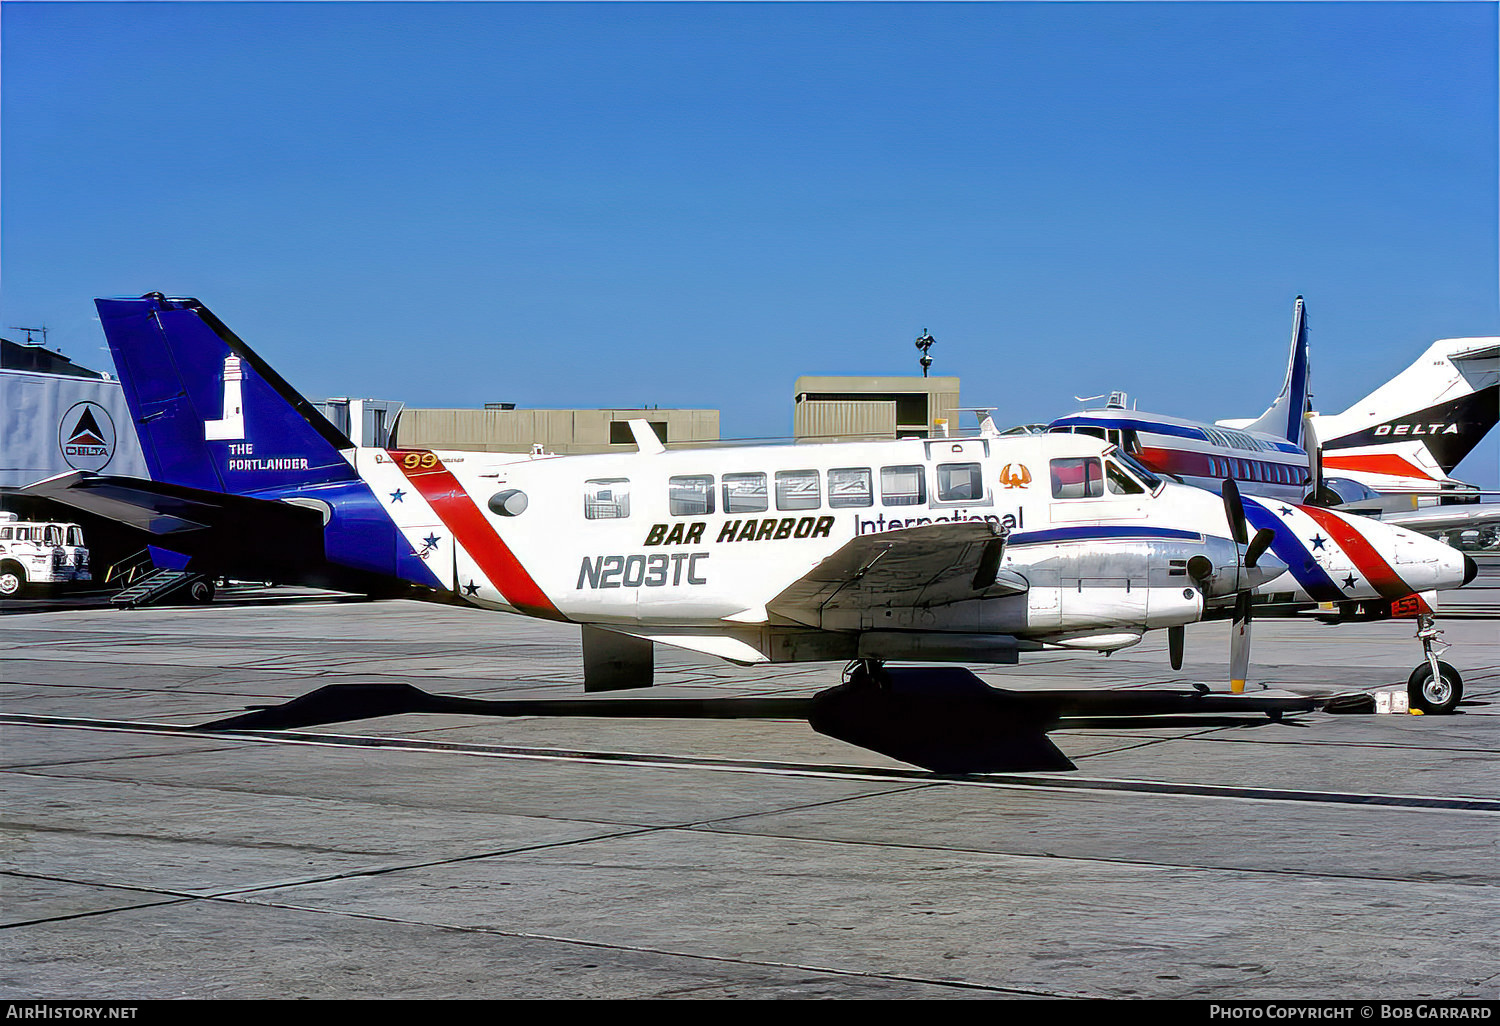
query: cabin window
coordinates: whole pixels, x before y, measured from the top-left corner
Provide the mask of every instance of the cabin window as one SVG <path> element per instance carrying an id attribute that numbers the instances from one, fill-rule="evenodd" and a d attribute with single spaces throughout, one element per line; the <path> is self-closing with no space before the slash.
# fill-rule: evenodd
<path id="1" fill-rule="evenodd" d="M 629 479 L 593 479 L 585 482 L 584 505 L 584 516 L 591 520 L 598 519 L 627 518 L 630 514 L 629 489 Z"/>
<path id="2" fill-rule="evenodd" d="M 74 546 L 82 546 L 84 542 L 81 528 L 75 526 L 68 529 L 68 544 Z"/>
<path id="3" fill-rule="evenodd" d="M 1103 483 L 1100 462 L 1097 458 L 1065 458 L 1050 460 L 1052 496 L 1059 499 L 1076 498 L 1094 498 L 1103 496 Z"/>
<path id="4" fill-rule="evenodd" d="M 725 514 L 757 512 L 766 511 L 768 506 L 767 476 L 763 473 L 735 473 L 722 475 L 723 507 Z"/>
<path id="5" fill-rule="evenodd" d="M 939 464 L 937 468 L 937 492 L 939 501 L 949 502 L 968 501 L 978 501 L 984 498 L 984 492 L 980 464 L 976 463 L 961 463 Z"/>
<path id="6" fill-rule="evenodd" d="M 54 526 L 48 526 L 44 531 L 44 544 L 51 546 L 58 546 L 63 544 L 63 533 L 60 527 Z"/>
<path id="7" fill-rule="evenodd" d="M 833 508 L 868 507 L 873 506 L 873 494 L 872 473 L 869 468 L 840 468 L 827 471 L 827 487 L 829 506 Z"/>
<path id="8" fill-rule="evenodd" d="M 1118 495 L 1131 494 L 1143 494 L 1145 489 L 1112 461 L 1106 461 L 1105 465 L 1107 486 L 1110 493 Z"/>
<path id="9" fill-rule="evenodd" d="M 0 530 L 0 540 L 7 541 L 12 540 L 14 529 L 10 527 L 6 527 Z"/>
<path id="10" fill-rule="evenodd" d="M 669 514 L 675 516 L 699 516 L 713 514 L 715 510 L 714 499 L 714 479 L 712 475 L 696 475 L 694 476 L 674 476 L 669 478 Z"/>
<path id="11" fill-rule="evenodd" d="M 799 470 L 776 472 L 776 498 L 778 510 L 785 511 L 819 508 L 821 502 L 819 476 L 817 470 Z"/>
<path id="12" fill-rule="evenodd" d="M 920 465 L 882 467 L 881 473 L 882 506 L 899 506 L 922 505 L 926 500 L 924 468 Z"/>

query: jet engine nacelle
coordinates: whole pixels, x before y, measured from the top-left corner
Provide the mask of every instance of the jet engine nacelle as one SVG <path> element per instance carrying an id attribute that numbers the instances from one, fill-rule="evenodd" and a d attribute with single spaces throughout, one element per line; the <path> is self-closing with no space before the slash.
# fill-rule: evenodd
<path id="1" fill-rule="evenodd" d="M 1359 503 L 1374 503 L 1378 506 L 1381 496 L 1360 482 L 1348 478 L 1326 477 L 1322 483 L 1322 491 L 1317 495 L 1310 494 L 1306 498 L 1306 504 L 1323 506 Z"/>

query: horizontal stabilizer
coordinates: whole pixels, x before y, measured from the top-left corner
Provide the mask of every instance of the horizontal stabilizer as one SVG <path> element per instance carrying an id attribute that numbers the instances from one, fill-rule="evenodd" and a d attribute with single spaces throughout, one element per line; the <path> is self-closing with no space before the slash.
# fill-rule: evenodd
<path id="1" fill-rule="evenodd" d="M 198 559 L 226 572 L 235 567 L 253 567 L 252 579 L 261 579 L 268 569 L 322 561 L 323 557 L 322 513 L 314 509 L 285 502 L 234 495 L 142 479 L 74 472 L 38 482 L 21 489 L 19 494 L 40 497 L 127 526 L 150 536 L 148 541 Z"/>

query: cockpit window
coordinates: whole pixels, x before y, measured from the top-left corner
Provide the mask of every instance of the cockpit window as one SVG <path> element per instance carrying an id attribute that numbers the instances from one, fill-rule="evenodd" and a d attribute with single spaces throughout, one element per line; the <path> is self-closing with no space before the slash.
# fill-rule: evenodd
<path id="1" fill-rule="evenodd" d="M 1129 476 L 1113 460 L 1107 460 L 1105 464 L 1106 482 L 1110 492 L 1117 495 L 1132 494 L 1143 494 L 1145 490 L 1142 485 Z"/>
<path id="2" fill-rule="evenodd" d="M 1161 478 L 1141 463 L 1133 456 L 1122 450 L 1117 450 L 1110 456 L 1123 465 L 1131 475 L 1144 484 L 1147 490 L 1155 494 L 1163 483 Z"/>
<path id="3" fill-rule="evenodd" d="M 1104 487 L 1099 458 L 1092 457 L 1055 459 L 1050 461 L 1052 496 L 1059 499 L 1102 497 Z"/>

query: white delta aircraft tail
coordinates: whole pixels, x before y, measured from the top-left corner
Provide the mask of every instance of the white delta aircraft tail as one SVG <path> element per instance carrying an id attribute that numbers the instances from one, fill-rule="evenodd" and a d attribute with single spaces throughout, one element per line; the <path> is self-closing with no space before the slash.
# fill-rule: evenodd
<path id="1" fill-rule="evenodd" d="M 1316 705 L 1306 696 L 1169 691 L 1019 692 L 991 687 L 964 667 L 887 667 L 887 661 L 1010 663 L 1041 649 L 1109 652 L 1136 644 L 1149 629 L 1167 629 L 1173 667 L 1181 667 L 1185 626 L 1206 619 L 1230 619 L 1229 690 L 1245 690 L 1253 598 L 1361 604 L 1371 617 L 1430 613 L 1437 591 L 1462 586 L 1478 572 L 1472 560 L 1432 539 L 1354 515 L 1242 495 L 1231 479 L 1218 494 L 1159 478 L 1110 441 L 1078 433 L 666 450 L 641 422 L 634 450 L 567 456 L 356 447 L 198 300 L 153 295 L 96 302 L 153 480 L 76 473 L 33 485 L 27 491 L 130 526 L 201 574 L 377 590 L 407 584 L 413 595 L 574 625 L 580 629 L 586 692 L 650 687 L 656 646 L 666 645 L 742 663 L 847 661 L 846 682 L 807 699 L 590 699 L 553 702 L 483 702 L 426 695 L 406 685 L 334 685 L 288 704 L 212 725 L 280 727 L 419 711 L 546 715 L 806 718 L 817 731 L 942 773 L 1074 768 L 1044 735 L 1066 716 L 1252 711 L 1274 716 Z M 1458 672 L 1430 656 L 1414 672 L 1411 695 L 1430 712 L 1450 712 L 1462 694 Z"/>
<path id="2" fill-rule="evenodd" d="M 1413 364 L 1340 414 L 1313 416 L 1313 426 L 1322 449 L 1324 474 L 1330 478 L 1348 478 L 1376 492 L 1430 492 L 1458 484 L 1449 474 L 1485 437 L 1500 417 L 1500 336 L 1443 339 L 1432 344 Z"/>

